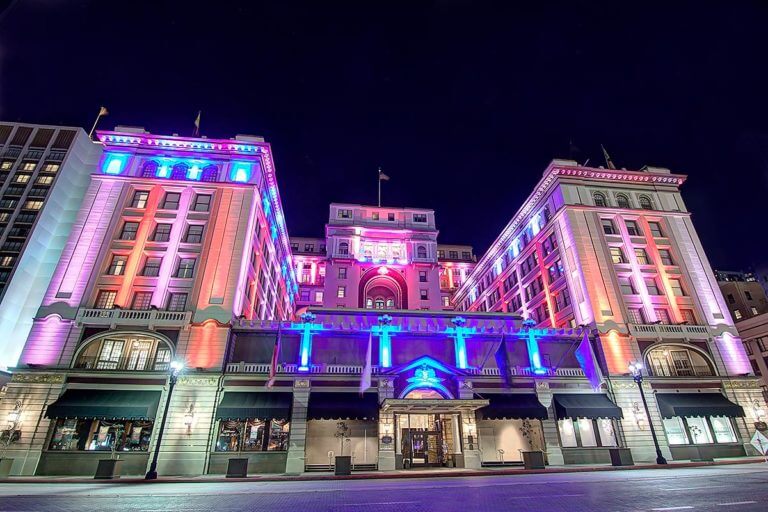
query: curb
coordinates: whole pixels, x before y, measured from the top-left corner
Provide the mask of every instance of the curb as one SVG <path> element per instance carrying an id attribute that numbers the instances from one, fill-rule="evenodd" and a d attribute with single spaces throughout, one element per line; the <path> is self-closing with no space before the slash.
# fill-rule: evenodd
<path id="1" fill-rule="evenodd" d="M 340 476 L 325 474 L 318 474 L 259 476 L 243 478 L 226 478 L 222 476 L 197 478 L 173 477 L 161 477 L 156 480 L 146 480 L 140 477 L 121 478 L 113 480 L 99 480 L 81 477 L 52 479 L 45 477 L 13 477 L 0 479 L 0 484 L 117 484 L 199 483 L 250 482 L 328 481 L 333 480 L 385 480 L 471 477 L 486 476 L 507 476 L 541 474 L 583 473 L 594 472 L 644 470 L 651 469 L 671 469 L 754 464 L 765 463 L 763 458 L 747 458 L 736 460 L 729 460 L 673 463 L 665 465 L 652 464 L 628 466 L 595 466 L 561 467 L 537 470 L 514 469 L 466 470 L 439 472 L 395 473 L 364 473 Z"/>

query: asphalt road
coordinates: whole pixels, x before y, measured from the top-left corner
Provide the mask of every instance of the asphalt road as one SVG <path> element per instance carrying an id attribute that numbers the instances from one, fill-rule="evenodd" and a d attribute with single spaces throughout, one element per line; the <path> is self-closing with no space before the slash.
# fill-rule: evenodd
<path id="1" fill-rule="evenodd" d="M 768 511 L 768 463 L 732 466 L 584 473 L 448 478 L 298 482 L 257 482 L 114 484 L 0 484 L 0 512 L 25 511 L 132 512 L 136 511 L 157 512 L 248 511 L 339 512 L 376 511 L 391 512 L 558 511 L 653 512 L 678 510 L 731 512 Z"/>

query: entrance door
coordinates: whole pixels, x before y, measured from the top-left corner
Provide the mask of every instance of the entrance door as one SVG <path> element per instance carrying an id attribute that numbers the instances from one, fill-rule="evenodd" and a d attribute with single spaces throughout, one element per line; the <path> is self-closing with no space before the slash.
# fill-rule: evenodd
<path id="1" fill-rule="evenodd" d="M 442 437 L 441 432 L 437 431 L 429 431 L 413 429 L 403 429 L 403 450 L 404 458 L 411 460 L 411 465 L 415 467 L 434 466 L 441 466 L 444 460 Z"/>

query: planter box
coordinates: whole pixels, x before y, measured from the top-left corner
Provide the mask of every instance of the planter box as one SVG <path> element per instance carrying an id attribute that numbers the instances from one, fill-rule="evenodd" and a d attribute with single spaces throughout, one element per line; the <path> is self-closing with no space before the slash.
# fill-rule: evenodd
<path id="1" fill-rule="evenodd" d="M 525 469 L 529 470 L 534 469 L 545 469 L 544 454 L 542 451 L 523 451 L 522 453 L 524 465 Z"/>
<path id="2" fill-rule="evenodd" d="M 612 466 L 629 466 L 634 465 L 633 458 L 631 452 L 628 448 L 610 448 L 609 450 L 611 461 Z"/>
<path id="3" fill-rule="evenodd" d="M 0 461 L 0 477 L 9 477 L 13 464 L 14 460 L 13 458 L 2 458 Z"/>
<path id="4" fill-rule="evenodd" d="M 351 475 L 351 456 L 335 456 L 335 475 Z"/>
<path id="5" fill-rule="evenodd" d="M 113 479 L 120 478 L 120 469 L 123 461 L 118 459 L 99 459 L 97 468 L 94 479 Z"/>
<path id="6" fill-rule="evenodd" d="M 246 478 L 247 476 L 249 458 L 229 458 L 228 462 L 226 478 Z"/>

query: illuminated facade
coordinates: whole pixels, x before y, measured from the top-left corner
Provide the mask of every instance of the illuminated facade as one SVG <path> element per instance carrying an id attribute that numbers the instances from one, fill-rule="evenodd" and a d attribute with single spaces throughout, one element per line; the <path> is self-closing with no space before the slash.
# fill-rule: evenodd
<path id="1" fill-rule="evenodd" d="M 734 324 L 678 189 L 686 179 L 665 169 L 645 168 L 641 171 L 609 170 L 580 167 L 573 161 L 554 161 L 548 166 L 535 189 L 490 248 L 454 298 L 460 309 L 470 311 L 505 311 L 522 315 L 539 327 L 556 328 L 587 326 L 595 336 L 599 361 L 607 381 L 603 388 L 624 411 L 623 434 L 637 461 L 652 459 L 653 449 L 645 416 L 638 406 L 639 394 L 628 373 L 629 362 L 642 362 L 651 376 L 645 380 L 648 396 L 655 396 L 650 412 L 666 458 L 681 459 L 753 453 L 748 443 L 756 421 L 765 421 L 765 404 Z M 723 398 L 735 403 L 735 407 L 714 404 Z M 693 407 L 669 405 L 687 399 Z"/>
<path id="2" fill-rule="evenodd" d="M 197 394 L 198 380 L 215 379 L 224 362 L 232 318 L 277 321 L 292 317 L 297 287 L 269 145 L 259 137 L 239 136 L 229 141 L 156 136 L 141 129 L 119 128 L 97 134 L 104 151 L 94 170 L 77 218 L 37 314 L 0 412 L 4 415 L 17 399 L 24 404 L 23 414 L 37 429 L 25 434 L 16 449 L 33 455 L 18 458 L 13 472 L 45 474 L 92 470 L 101 450 L 117 437 L 129 473 L 143 473 L 146 469 L 156 416 L 172 358 L 181 359 L 201 377 L 184 377 L 180 382 L 169 418 L 190 413 L 186 397 Z M 208 444 L 205 433 L 201 439 L 167 434 L 168 462 L 203 471 L 194 443 Z M 108 414 L 98 408 L 99 400 L 118 401 L 122 398 L 135 404 L 126 414 Z M 198 412 L 215 400 L 215 390 L 194 400 Z M 71 402 L 83 396 L 93 405 L 86 415 Z"/>
<path id="3" fill-rule="evenodd" d="M 0 369 L 16 365 L 32 325 L 32 320 L 41 302 L 76 216 L 84 194 L 88 186 L 90 174 L 101 156 L 101 145 L 93 143 L 81 128 L 22 124 L 0 123 L 0 332 L 4 333 L 0 353 Z"/>

